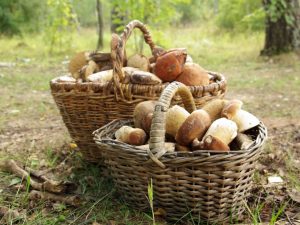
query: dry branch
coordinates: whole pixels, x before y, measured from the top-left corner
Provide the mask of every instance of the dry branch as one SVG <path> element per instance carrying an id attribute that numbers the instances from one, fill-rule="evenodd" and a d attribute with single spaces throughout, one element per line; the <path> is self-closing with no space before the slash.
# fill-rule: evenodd
<path id="1" fill-rule="evenodd" d="M 29 199 L 32 200 L 45 200 L 56 201 L 65 203 L 69 205 L 75 206 L 79 206 L 81 204 L 81 200 L 78 196 L 74 195 L 59 195 L 46 192 L 36 191 L 37 190 L 32 190 L 29 194 Z"/>
<path id="2" fill-rule="evenodd" d="M 33 189 L 43 191 L 47 191 L 55 193 L 61 193 L 65 192 L 69 189 L 71 185 L 71 188 L 73 184 L 60 181 L 54 181 L 45 177 L 46 176 L 40 175 L 39 175 L 37 171 L 32 170 L 28 170 L 31 172 L 28 172 L 20 167 L 21 166 L 18 166 L 14 160 L 6 160 L 3 165 L 1 165 L 2 169 L 13 174 L 14 174 L 19 177 L 24 181 L 27 181 L 27 179 L 30 179 L 30 185 Z M 34 179 L 30 177 L 30 174 L 41 180 L 42 180 L 42 182 L 38 182 L 34 180 Z"/>

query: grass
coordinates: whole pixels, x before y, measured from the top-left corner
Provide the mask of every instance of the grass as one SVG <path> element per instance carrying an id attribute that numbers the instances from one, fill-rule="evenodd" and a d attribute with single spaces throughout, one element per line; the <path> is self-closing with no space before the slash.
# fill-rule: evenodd
<path id="1" fill-rule="evenodd" d="M 59 75 L 67 72 L 67 62 L 75 52 L 94 48 L 96 44 L 96 31 L 89 29 L 84 29 L 78 34 L 71 34 L 72 40 L 70 47 L 55 50 L 53 54 L 49 54 L 44 35 L 40 34 L 27 34 L 22 37 L 6 38 L 1 36 L 0 41 L 0 62 L 10 62 L 16 65 L 12 67 L 0 67 L 0 159 L 11 158 L 24 162 L 33 168 L 40 169 L 56 167 L 68 154 L 72 154 L 71 160 L 66 162 L 76 168 L 67 178 L 76 183 L 78 187 L 76 193 L 88 200 L 80 207 L 76 208 L 61 204 L 52 204 L 43 201 L 37 202 L 32 202 L 26 198 L 26 191 L 16 191 L 9 185 L 15 177 L 6 173 L 0 172 L 0 204 L 16 209 L 26 210 L 27 219 L 21 220 L 20 224 L 90 224 L 95 221 L 104 224 L 150 224 L 154 222 L 152 216 L 154 212 L 143 213 L 132 209 L 125 204 L 115 190 L 113 182 L 104 176 L 102 169 L 97 166 L 85 163 L 81 158 L 79 153 L 69 146 L 71 140 L 49 91 L 49 80 Z M 259 57 L 259 52 L 263 46 L 264 35 L 260 33 L 244 34 L 219 33 L 213 26 L 203 24 L 190 27 L 170 28 L 159 32 L 154 29 L 153 36 L 156 43 L 167 48 L 186 47 L 189 53 L 195 61 L 208 70 L 223 72 L 228 80 L 228 98 L 240 98 L 244 103 L 245 108 L 259 117 L 268 125 L 270 135 L 278 135 L 278 138 L 270 139 L 266 146 L 267 150 L 261 161 L 268 160 L 268 154 L 276 154 L 284 149 L 288 150 L 286 155 L 281 159 L 270 161 L 271 167 L 267 169 L 271 173 L 279 172 L 275 169 L 282 168 L 286 171 L 287 188 L 299 188 L 299 170 L 292 159 L 300 156 L 299 151 L 287 144 L 294 143 L 293 135 L 300 125 L 294 122 L 299 120 L 300 103 L 299 94 L 299 76 L 300 72 L 299 57 L 295 54 L 288 54 L 271 58 Z M 262 212 L 268 204 L 261 197 L 260 201 L 253 201 L 249 206 L 249 214 L 245 216 L 245 221 L 256 222 L 263 220 Z M 273 205 L 268 222 L 273 223 L 281 218 L 286 200 L 282 203 Z M 128 55 L 134 52 L 134 37 L 127 42 Z M 286 133 L 279 135 L 275 127 L 286 127 L 291 124 L 296 125 L 288 129 Z M 105 33 L 105 52 L 109 51 L 109 45 L 110 33 Z M 260 183 L 265 179 L 265 175 L 258 172 L 255 177 L 255 182 Z M 187 214 L 185 221 L 176 223 L 198 224 Z M 147 55 L 149 50 L 145 47 Z"/>

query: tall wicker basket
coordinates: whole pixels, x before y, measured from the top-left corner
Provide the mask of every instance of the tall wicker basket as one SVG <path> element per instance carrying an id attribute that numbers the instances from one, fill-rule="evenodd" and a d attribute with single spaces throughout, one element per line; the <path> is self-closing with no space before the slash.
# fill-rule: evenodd
<path id="1" fill-rule="evenodd" d="M 151 150 L 142 150 L 136 147 L 114 140 L 114 132 L 124 125 L 134 126 L 132 120 L 115 120 L 94 132 L 95 141 L 102 150 L 105 161 L 120 193 L 127 203 L 138 209 L 146 210 L 150 207 L 147 198 L 147 189 L 151 177 L 153 183 L 154 207 L 165 209 L 168 219 L 179 219 L 186 216 L 218 224 L 239 216 L 244 209 L 245 202 L 250 193 L 256 162 L 261 152 L 261 148 L 266 138 L 266 129 L 262 123 L 252 130 L 254 141 L 247 150 L 239 151 L 230 151 L 229 153 L 204 151 L 166 153 L 164 148 L 165 128 L 165 114 L 176 91 L 183 97 L 186 108 L 190 112 L 196 109 L 191 96 L 187 88 L 178 82 L 171 84 L 163 91 L 155 110 L 151 128 L 149 145 Z"/>
<path id="2" fill-rule="evenodd" d="M 124 77 L 122 70 L 126 42 L 130 36 L 134 28 L 139 28 L 143 33 L 145 41 L 150 47 L 153 55 L 158 49 L 153 42 L 150 34 L 145 25 L 140 22 L 135 20 L 127 25 L 119 39 L 118 43 L 112 43 L 111 55 L 113 66 L 113 79 L 111 83 L 103 85 L 91 82 L 79 83 L 60 83 L 57 78 L 51 80 L 50 85 L 52 95 L 59 109 L 65 124 L 72 138 L 77 144 L 86 160 L 92 162 L 98 162 L 102 158 L 101 153 L 98 149 L 93 140 L 92 132 L 102 126 L 115 119 L 123 119 L 132 117 L 135 106 L 140 102 L 147 100 L 157 100 L 167 84 L 155 85 L 123 84 L 119 81 Z M 226 90 L 226 81 L 223 75 L 213 72 L 209 72 L 211 76 L 211 83 L 206 86 L 191 86 L 190 89 L 195 99 L 196 105 L 200 106 L 210 100 L 216 98 L 223 98 Z M 175 97 L 172 104 L 180 104 L 180 98 Z"/>

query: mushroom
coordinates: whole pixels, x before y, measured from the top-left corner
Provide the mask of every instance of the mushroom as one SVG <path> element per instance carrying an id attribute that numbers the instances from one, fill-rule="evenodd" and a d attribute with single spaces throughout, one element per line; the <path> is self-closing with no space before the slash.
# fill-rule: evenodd
<path id="1" fill-rule="evenodd" d="M 231 100 L 229 101 L 225 104 L 221 113 L 221 116 L 227 118 L 227 119 L 231 119 L 236 115 L 237 111 L 239 111 L 241 108 L 243 104 L 242 101 L 235 99 L 236 100 Z"/>
<path id="2" fill-rule="evenodd" d="M 107 71 L 103 71 L 89 75 L 87 78 L 88 81 L 92 82 L 96 82 L 104 84 L 104 83 L 108 82 L 112 79 L 113 73 L 113 71 L 111 70 L 105 70 Z"/>
<path id="3" fill-rule="evenodd" d="M 118 129 L 115 133 L 115 135 L 116 139 L 122 142 L 133 145 L 141 145 L 145 144 L 147 136 L 144 130 L 143 130 L 139 128 L 133 128 L 129 126 L 122 126 L 122 127 Z"/>
<path id="4" fill-rule="evenodd" d="M 82 52 L 77 53 L 70 61 L 68 68 L 72 76 L 76 79 L 80 78 L 80 74 L 79 72 L 82 68 L 84 66 L 88 63 L 89 57 L 90 52 L 86 51 L 82 51 Z"/>
<path id="5" fill-rule="evenodd" d="M 154 110 L 154 106 L 155 108 L 156 101 L 145 101 L 136 105 L 133 115 L 134 124 L 136 128 L 140 128 L 144 130 L 145 132 L 149 134 L 150 132 L 151 127 L 152 117 Z"/>
<path id="6" fill-rule="evenodd" d="M 80 72 L 81 74 L 81 79 L 82 77 L 83 81 L 87 81 L 88 80 L 88 76 L 89 76 L 94 73 L 97 72 L 101 71 L 100 70 L 97 64 L 93 60 L 89 60 L 87 65 L 82 68 Z"/>
<path id="7" fill-rule="evenodd" d="M 203 141 L 207 138 L 206 137 L 210 135 L 211 136 L 218 139 L 226 145 L 230 145 L 229 144 L 237 135 L 237 127 L 236 123 L 232 121 L 225 118 L 222 118 L 215 120 L 211 125 L 204 136 Z"/>
<path id="8" fill-rule="evenodd" d="M 226 151 L 226 152 L 231 150 L 230 149 L 229 146 L 222 141 L 218 138 L 211 135 L 208 135 L 204 138 L 203 143 L 203 148 L 207 150 L 211 150 Z"/>
<path id="9" fill-rule="evenodd" d="M 208 85 L 209 83 L 209 77 L 207 72 L 201 67 L 198 64 L 194 63 L 186 63 L 184 66 L 182 73 L 176 78 L 176 81 L 178 81 L 188 86 L 197 86 Z"/>
<path id="10" fill-rule="evenodd" d="M 161 84 L 162 82 L 162 80 L 156 76 L 156 75 L 149 72 L 141 71 L 134 71 L 130 76 L 130 82 L 133 84 L 137 84 L 152 85 Z"/>
<path id="11" fill-rule="evenodd" d="M 237 124 L 239 133 L 240 132 L 243 132 L 252 128 L 260 124 L 260 123 L 259 119 L 252 114 L 244 110 L 238 110 L 234 117 L 233 115 L 232 121 L 233 121 Z"/>
<path id="12" fill-rule="evenodd" d="M 191 145 L 192 147 L 192 151 L 199 150 L 203 150 L 204 148 L 204 143 L 199 141 L 199 139 L 197 138 L 195 138 L 192 143 Z"/>
<path id="13" fill-rule="evenodd" d="M 238 133 L 236 137 L 233 142 L 234 144 L 234 148 L 236 148 L 238 150 L 247 150 L 249 147 L 253 142 L 253 140 L 247 135 L 242 133 Z"/>
<path id="14" fill-rule="evenodd" d="M 138 68 L 139 70 L 148 72 L 150 68 L 150 64 L 149 59 L 145 56 L 141 54 L 135 54 L 131 56 L 130 56 L 127 61 L 127 66 L 130 67 Z"/>
<path id="15" fill-rule="evenodd" d="M 186 146 L 190 144 L 195 138 L 197 138 L 201 139 L 203 135 L 207 130 L 211 124 L 211 120 L 209 114 L 205 111 L 201 109 L 195 111 L 190 114 L 180 127 L 176 135 L 175 139 L 180 145 L 184 145 Z"/>
<path id="16" fill-rule="evenodd" d="M 177 143 L 176 142 L 175 149 L 176 151 L 181 152 L 190 152 L 190 149 L 186 146 L 180 145 Z"/>
<path id="17" fill-rule="evenodd" d="M 154 72 L 158 77 L 164 81 L 168 82 L 176 80 L 177 77 L 182 73 L 187 54 L 185 49 L 172 49 L 158 56 L 157 60 L 155 65 Z"/>
<path id="18" fill-rule="evenodd" d="M 204 110 L 209 114 L 212 121 L 216 121 L 214 120 L 221 118 L 221 113 L 223 109 L 226 102 L 226 100 L 220 99 L 214 99 L 205 104 L 202 108 Z"/>
<path id="19" fill-rule="evenodd" d="M 232 100 L 225 105 L 221 114 L 224 117 L 233 121 L 237 124 L 239 133 L 240 132 L 243 132 L 256 126 L 261 122 L 255 116 L 250 113 L 246 111 L 241 109 L 243 103 L 241 101 L 237 100 Z"/>
<path id="20" fill-rule="evenodd" d="M 176 105 L 175 105 L 169 109 L 166 114 L 166 133 L 172 135 L 170 136 L 175 137 L 177 132 L 178 131 L 180 127 L 190 114 L 190 113 L 183 108 L 183 107 Z"/>

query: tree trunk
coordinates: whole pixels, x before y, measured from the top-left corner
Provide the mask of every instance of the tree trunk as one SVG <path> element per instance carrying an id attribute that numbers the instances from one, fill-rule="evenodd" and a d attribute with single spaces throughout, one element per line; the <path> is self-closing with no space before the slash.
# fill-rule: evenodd
<path id="1" fill-rule="evenodd" d="M 263 0 L 264 8 L 266 12 L 265 44 L 264 48 L 261 52 L 262 55 L 273 55 L 297 49 L 299 46 L 299 20 L 298 16 L 300 15 L 299 10 L 299 4 L 298 0 L 283 0 L 286 4 L 282 4 L 282 0 L 272 1 L 273 0 Z"/>
<path id="2" fill-rule="evenodd" d="M 102 8 L 102 4 L 100 0 L 96 0 L 96 5 L 98 21 L 98 37 L 97 50 L 103 48 L 103 17 Z"/>

